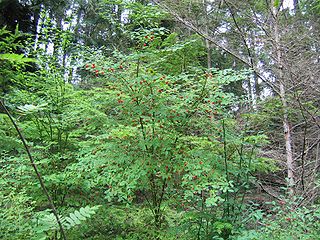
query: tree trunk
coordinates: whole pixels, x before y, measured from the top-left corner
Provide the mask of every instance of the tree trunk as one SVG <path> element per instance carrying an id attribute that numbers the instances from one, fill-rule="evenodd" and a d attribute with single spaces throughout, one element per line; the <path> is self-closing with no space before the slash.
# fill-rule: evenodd
<path id="1" fill-rule="evenodd" d="M 299 2 L 299 0 L 293 0 L 294 10 L 296 13 L 300 11 Z"/>
<path id="2" fill-rule="evenodd" d="M 212 56 L 211 52 L 212 50 L 210 42 L 206 39 L 205 42 L 206 42 L 207 54 L 207 67 L 209 71 L 212 67 Z M 208 31 L 206 26 L 206 30 L 208 33 Z"/>
<path id="3" fill-rule="evenodd" d="M 292 145 L 291 132 L 290 125 L 288 117 L 288 107 L 286 93 L 286 83 L 288 82 L 285 75 L 285 71 L 283 57 L 280 40 L 280 36 L 278 20 L 278 10 L 276 6 L 275 8 L 274 0 L 271 0 L 272 12 L 274 21 L 273 23 L 274 45 L 275 50 L 278 69 L 278 79 L 280 91 L 280 97 L 282 105 L 283 111 L 283 116 L 282 116 L 284 136 L 285 141 L 286 161 L 287 168 L 288 188 L 288 192 L 289 196 L 293 196 L 294 192 L 294 187 L 295 183 L 294 176 L 295 165 L 293 157 Z"/>
<path id="4" fill-rule="evenodd" d="M 206 38 L 205 39 L 205 43 L 207 51 L 207 67 L 209 71 L 212 67 L 212 54 L 211 52 L 212 50 L 210 41 Z M 208 25 L 209 27 L 208 11 L 208 7 L 207 0 L 203 0 L 203 6 L 205 14 L 205 31 L 208 37 L 209 33 L 209 30 Z"/>

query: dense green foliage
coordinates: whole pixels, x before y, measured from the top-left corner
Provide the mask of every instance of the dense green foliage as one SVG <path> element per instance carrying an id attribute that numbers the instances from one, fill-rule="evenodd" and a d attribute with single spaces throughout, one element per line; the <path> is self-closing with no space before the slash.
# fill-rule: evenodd
<path id="1" fill-rule="evenodd" d="M 224 55 L 217 49 L 210 49 L 220 68 L 207 68 L 206 57 L 208 53 L 202 38 L 194 34 L 188 34 L 177 27 L 170 17 L 155 6 L 142 1 L 91 1 L 64 1 L 64 5 L 56 6 L 53 1 L 44 1 L 34 18 L 38 30 L 36 34 L 19 32 L 19 25 L 13 33 L 4 26 L 0 31 L 0 99 L 13 117 L 24 137 L 55 206 L 68 239 L 296 239 L 319 239 L 320 217 L 317 194 L 312 199 L 312 204 L 302 204 L 307 195 L 293 197 L 287 194 L 280 157 L 269 153 L 282 144 L 281 116 L 283 112 L 281 101 L 271 95 L 256 104 L 243 92 L 256 73 L 241 64 L 234 65 L 229 56 Z M 55 214 L 39 183 L 22 142 L 4 107 L 0 111 L 0 239 L 63 239 Z M 300 112 L 289 108 L 289 118 L 298 123 L 308 114 L 316 113 L 319 106 L 318 99 L 301 99 Z M 281 175 L 282 181 L 278 185 L 279 194 L 273 194 L 263 188 L 262 180 Z M 314 190 L 319 186 L 318 174 L 314 168 Z M 315 3 L 310 13 L 318 9 Z M 296 95 L 292 94 L 288 97 L 294 99 Z M 193 11 L 201 11 L 194 6 Z"/>

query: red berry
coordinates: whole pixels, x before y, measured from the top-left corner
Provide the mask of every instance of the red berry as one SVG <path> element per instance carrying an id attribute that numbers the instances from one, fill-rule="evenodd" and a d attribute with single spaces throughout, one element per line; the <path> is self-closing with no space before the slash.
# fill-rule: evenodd
<path id="1" fill-rule="evenodd" d="M 197 179 L 197 176 L 193 176 L 192 179 L 195 180 Z"/>
<path id="2" fill-rule="evenodd" d="M 143 46 L 147 46 L 146 42 L 145 44 L 144 42 Z"/>
<path id="3" fill-rule="evenodd" d="M 89 68 L 89 64 L 85 64 L 87 65 L 84 67 Z"/>
<path id="4" fill-rule="evenodd" d="M 123 66 L 121 65 L 118 67 L 121 69 L 123 69 Z"/>
<path id="5" fill-rule="evenodd" d="M 199 163 L 200 165 L 204 163 L 202 162 L 201 160 Z"/>
<path id="6" fill-rule="evenodd" d="M 145 39 L 148 39 L 148 36 L 145 36 Z"/>
<path id="7" fill-rule="evenodd" d="M 95 68 L 95 64 L 92 64 L 92 68 Z"/>
<path id="8" fill-rule="evenodd" d="M 285 203 L 285 201 L 281 200 L 279 202 L 280 205 L 284 205 Z"/>

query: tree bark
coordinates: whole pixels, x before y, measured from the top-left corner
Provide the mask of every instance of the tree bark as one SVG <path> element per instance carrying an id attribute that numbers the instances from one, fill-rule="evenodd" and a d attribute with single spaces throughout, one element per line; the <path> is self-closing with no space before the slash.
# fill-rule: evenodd
<path id="1" fill-rule="evenodd" d="M 205 38 L 205 43 L 207 51 L 207 67 L 209 71 L 212 67 L 212 55 L 211 50 L 212 52 L 211 44 L 209 40 Z M 208 4 L 207 0 L 203 0 L 203 4 L 205 15 L 205 29 L 206 35 L 209 35 L 209 27 L 208 10 Z"/>
<path id="2" fill-rule="evenodd" d="M 299 0 L 293 0 L 294 9 L 295 13 L 299 13 L 300 9 L 299 4 Z"/>
<path id="3" fill-rule="evenodd" d="M 274 0 L 271 0 L 273 23 L 273 28 L 274 42 L 274 46 L 278 68 L 278 77 L 277 81 L 279 82 L 280 93 L 280 97 L 282 105 L 283 110 L 283 114 L 282 118 L 284 135 L 285 144 L 286 160 L 287 170 L 288 186 L 288 192 L 289 196 L 294 196 L 294 188 L 295 182 L 294 178 L 295 176 L 294 172 L 295 168 L 295 165 L 293 157 L 292 144 L 291 132 L 290 125 L 288 117 L 288 107 L 286 89 L 286 82 L 288 82 L 285 75 L 284 61 L 281 47 L 278 16 L 279 10 L 275 5 Z"/>

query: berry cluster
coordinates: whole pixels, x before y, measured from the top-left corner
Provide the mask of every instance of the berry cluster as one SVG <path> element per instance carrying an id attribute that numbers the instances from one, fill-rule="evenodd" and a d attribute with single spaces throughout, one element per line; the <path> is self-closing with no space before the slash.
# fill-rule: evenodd
<path id="1" fill-rule="evenodd" d="M 143 44 L 144 48 L 145 47 L 149 44 L 147 43 L 150 42 L 154 41 L 155 38 L 154 33 L 154 31 L 153 33 L 152 31 L 150 36 L 147 35 L 144 37 L 145 41 Z"/>
<path id="2" fill-rule="evenodd" d="M 105 72 L 104 67 L 99 68 L 99 67 L 95 66 L 97 65 L 93 63 L 91 64 L 86 64 L 84 68 L 85 71 L 92 73 L 97 77 L 105 75 Z M 115 72 L 115 68 L 111 67 L 109 68 L 107 68 L 108 73 L 109 72 L 113 72 L 111 73 Z M 118 68 L 121 70 L 125 68 L 122 65 L 121 64 Z"/>

